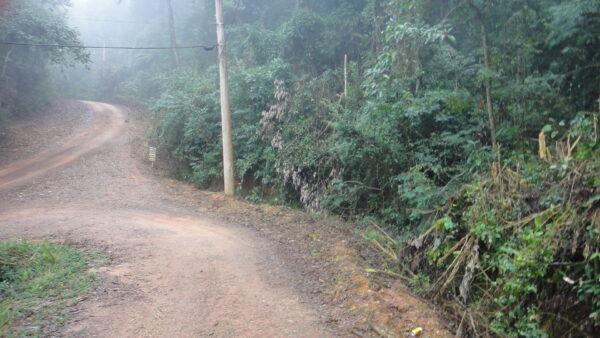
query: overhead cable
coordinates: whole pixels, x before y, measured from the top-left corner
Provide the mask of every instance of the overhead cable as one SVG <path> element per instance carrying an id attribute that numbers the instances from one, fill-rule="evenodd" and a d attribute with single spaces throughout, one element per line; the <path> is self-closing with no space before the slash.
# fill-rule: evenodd
<path id="1" fill-rule="evenodd" d="M 211 46 L 203 45 L 178 46 L 174 47 L 166 47 L 162 46 L 154 47 L 141 47 L 119 46 L 93 46 L 71 45 L 52 44 L 32 43 L 10 42 L 4 41 L 0 41 L 0 45 L 21 46 L 37 47 L 54 48 L 63 48 L 86 49 L 105 49 L 128 50 L 159 50 L 182 49 L 203 49 L 206 51 L 210 51 L 214 50 L 217 46 L 216 44 Z"/>

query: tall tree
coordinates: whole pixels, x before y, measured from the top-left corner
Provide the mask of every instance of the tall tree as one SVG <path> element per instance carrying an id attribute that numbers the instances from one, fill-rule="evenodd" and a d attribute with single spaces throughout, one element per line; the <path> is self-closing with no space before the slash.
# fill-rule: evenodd
<path id="1" fill-rule="evenodd" d="M 180 62 L 180 58 L 179 53 L 177 49 L 177 43 L 175 23 L 173 7 L 172 0 L 164 0 L 166 1 L 168 16 L 169 27 L 170 41 L 171 51 L 174 65 L 179 68 Z"/>
<path id="2" fill-rule="evenodd" d="M 482 9 L 477 6 L 474 2 L 470 0 L 469 3 L 470 7 L 474 10 L 477 23 L 479 27 L 482 55 L 482 61 L 484 69 L 484 77 L 485 99 L 492 147 L 496 155 L 498 155 L 499 148 L 496 135 L 496 120 L 494 113 L 492 99 L 492 84 L 490 78 L 491 71 L 490 64 L 490 59 L 486 23 L 486 19 Z"/>
<path id="3" fill-rule="evenodd" d="M 35 109 L 46 102 L 51 94 L 49 69 L 49 65 L 59 65 L 63 67 L 68 67 L 80 63 L 86 63 L 89 59 L 88 53 L 82 49 L 74 48 L 50 48 L 30 46 L 20 46 L 0 45 L 1 74 L 0 87 L 0 109 L 6 112 L 26 111 Z M 23 0 L 10 2 L 0 16 L 0 41 L 37 44 L 79 45 L 78 32 L 68 26 L 65 19 L 65 8 L 70 3 L 66 0 Z"/>

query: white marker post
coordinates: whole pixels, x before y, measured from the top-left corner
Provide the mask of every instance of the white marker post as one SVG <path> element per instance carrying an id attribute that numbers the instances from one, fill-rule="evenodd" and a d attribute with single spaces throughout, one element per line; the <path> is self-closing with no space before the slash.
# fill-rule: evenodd
<path id="1" fill-rule="evenodd" d="M 150 161 L 153 169 L 154 166 L 155 161 L 156 163 L 156 148 L 154 147 L 149 147 L 149 151 L 148 156 L 149 161 Z"/>

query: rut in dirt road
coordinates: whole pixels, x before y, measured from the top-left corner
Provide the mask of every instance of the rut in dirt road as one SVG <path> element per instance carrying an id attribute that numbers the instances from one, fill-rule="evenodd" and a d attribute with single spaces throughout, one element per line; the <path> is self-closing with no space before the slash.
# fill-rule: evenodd
<path id="1" fill-rule="evenodd" d="M 73 137 L 62 146 L 0 168 L 0 239 L 29 238 L 47 238 L 79 243 L 105 250 L 115 263 L 98 270 L 105 283 L 92 297 L 78 306 L 72 320 L 56 334 L 66 336 L 294 336 L 315 337 L 336 335 L 325 323 L 315 300 L 302 294 L 293 285 L 303 283 L 270 244 L 250 230 L 201 215 L 187 198 L 143 173 L 145 169 L 132 153 L 140 134 L 126 123 L 127 111 L 108 104 L 84 102 L 82 108 L 93 111 L 94 118 L 91 126 L 73 131 Z"/>

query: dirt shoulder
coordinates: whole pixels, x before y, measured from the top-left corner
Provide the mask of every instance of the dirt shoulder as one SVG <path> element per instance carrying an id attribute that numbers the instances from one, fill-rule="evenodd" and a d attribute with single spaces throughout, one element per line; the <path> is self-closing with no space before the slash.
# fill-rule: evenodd
<path id="1" fill-rule="evenodd" d="M 295 285 L 305 293 L 317 293 L 324 309 L 329 312 L 329 320 L 344 332 L 359 336 L 374 336 L 395 337 L 404 336 L 417 327 L 423 327 L 426 337 L 452 337 L 442 316 L 430 303 L 414 295 L 401 283 L 392 279 L 367 273 L 366 269 L 374 266 L 367 262 L 375 259 L 376 254 L 360 237 L 360 230 L 334 216 L 313 215 L 300 211 L 287 208 L 267 205 L 255 205 L 236 199 L 225 198 L 222 194 L 198 191 L 192 187 L 170 182 L 162 177 L 164 182 L 183 195 L 190 195 L 199 202 L 197 207 L 203 212 L 255 230 L 275 244 L 278 250 L 292 266 L 296 267 L 302 277 L 296 281 L 304 284 Z"/>

